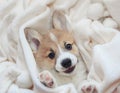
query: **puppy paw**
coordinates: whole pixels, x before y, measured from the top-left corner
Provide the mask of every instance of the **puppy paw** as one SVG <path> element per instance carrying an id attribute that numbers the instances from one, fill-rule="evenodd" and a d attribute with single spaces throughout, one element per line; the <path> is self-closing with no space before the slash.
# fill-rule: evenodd
<path id="1" fill-rule="evenodd" d="M 50 88 L 54 88 L 56 85 L 55 81 L 53 77 L 49 71 L 44 71 L 40 73 L 39 76 L 40 82 L 45 85 L 45 86 Z"/>
<path id="2" fill-rule="evenodd" d="M 101 88 L 99 86 L 101 85 L 95 81 L 91 80 L 90 81 L 86 80 L 84 81 L 79 85 L 78 89 L 78 93 L 100 93 Z"/>
<path id="3" fill-rule="evenodd" d="M 84 85 L 81 89 L 83 93 L 98 93 L 96 86 L 94 85 L 86 84 L 88 85 Z"/>

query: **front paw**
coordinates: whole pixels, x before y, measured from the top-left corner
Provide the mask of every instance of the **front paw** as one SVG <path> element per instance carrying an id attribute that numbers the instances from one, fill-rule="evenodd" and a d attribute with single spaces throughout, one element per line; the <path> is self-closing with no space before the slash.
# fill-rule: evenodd
<path id="1" fill-rule="evenodd" d="M 79 93 L 99 93 L 98 84 L 96 82 L 92 81 L 87 81 L 89 82 L 84 82 L 79 88 Z"/>
<path id="2" fill-rule="evenodd" d="M 81 89 L 83 93 L 98 93 L 97 89 L 95 85 L 91 85 L 87 84 L 89 85 L 84 85 Z"/>
<path id="3" fill-rule="evenodd" d="M 54 78 L 49 71 L 44 71 L 40 73 L 39 76 L 40 82 L 47 87 L 52 88 L 56 87 L 56 83 Z"/>

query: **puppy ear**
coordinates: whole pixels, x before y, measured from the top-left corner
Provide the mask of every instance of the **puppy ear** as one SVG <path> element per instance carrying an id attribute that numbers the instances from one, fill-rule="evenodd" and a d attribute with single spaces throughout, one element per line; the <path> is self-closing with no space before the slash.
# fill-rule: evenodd
<path id="1" fill-rule="evenodd" d="M 53 14 L 53 21 L 52 19 L 53 23 L 53 27 L 56 29 L 68 31 L 72 30 L 70 28 L 69 20 L 68 22 L 67 18 L 68 17 L 66 17 L 64 12 L 62 11 L 55 11 Z"/>
<path id="2" fill-rule="evenodd" d="M 25 31 L 26 37 L 30 46 L 33 51 L 33 53 L 36 53 L 40 45 L 40 43 L 41 35 L 36 31 L 32 29 L 28 28 L 26 28 Z"/>

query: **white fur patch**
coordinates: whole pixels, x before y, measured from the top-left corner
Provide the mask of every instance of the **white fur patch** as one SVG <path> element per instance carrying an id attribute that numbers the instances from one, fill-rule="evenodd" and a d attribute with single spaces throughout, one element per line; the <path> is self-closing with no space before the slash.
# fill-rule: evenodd
<path id="1" fill-rule="evenodd" d="M 52 33 L 50 33 L 50 38 L 57 44 L 60 54 L 62 53 L 62 48 L 59 46 L 57 37 Z"/>
<path id="2" fill-rule="evenodd" d="M 58 40 L 54 34 L 52 33 L 50 33 L 50 37 L 56 44 L 58 41 Z"/>

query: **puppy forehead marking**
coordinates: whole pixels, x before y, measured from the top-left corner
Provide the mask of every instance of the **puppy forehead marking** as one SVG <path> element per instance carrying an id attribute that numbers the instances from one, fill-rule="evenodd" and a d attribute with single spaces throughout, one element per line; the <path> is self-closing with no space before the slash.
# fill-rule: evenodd
<path id="1" fill-rule="evenodd" d="M 50 36 L 51 40 L 55 42 L 57 45 L 58 41 L 58 40 L 56 36 L 51 32 L 50 31 Z"/>
<path id="2" fill-rule="evenodd" d="M 51 32 L 50 31 L 50 36 L 51 40 L 55 42 L 57 45 L 60 53 L 62 53 L 62 49 L 58 43 L 58 40 L 56 36 Z"/>

